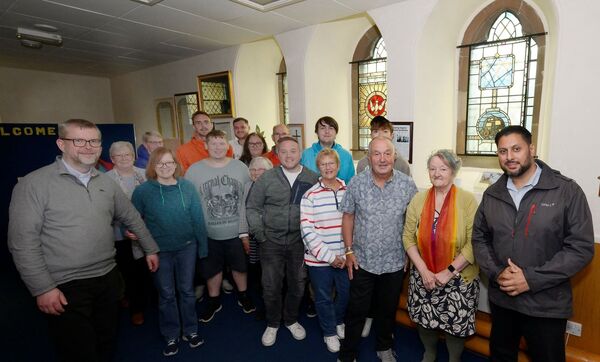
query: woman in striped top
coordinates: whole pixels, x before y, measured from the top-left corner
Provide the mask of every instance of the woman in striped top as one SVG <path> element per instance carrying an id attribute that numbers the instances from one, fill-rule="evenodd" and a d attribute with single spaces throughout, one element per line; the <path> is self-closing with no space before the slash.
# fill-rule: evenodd
<path id="1" fill-rule="evenodd" d="M 316 160 L 321 176 L 316 184 L 305 193 L 301 201 L 301 231 L 306 250 L 304 260 L 307 266 L 311 282 L 314 289 L 316 310 L 328 350 L 334 353 L 339 351 L 340 345 L 339 339 L 344 339 L 344 326 L 343 322 L 349 295 L 349 281 L 345 266 L 344 246 L 341 233 L 342 215 L 338 207 L 346 190 L 346 186 L 343 180 L 336 178 L 340 165 L 340 160 L 336 150 L 326 148 L 318 153 Z M 335 290 L 335 301 L 333 297 Z"/>

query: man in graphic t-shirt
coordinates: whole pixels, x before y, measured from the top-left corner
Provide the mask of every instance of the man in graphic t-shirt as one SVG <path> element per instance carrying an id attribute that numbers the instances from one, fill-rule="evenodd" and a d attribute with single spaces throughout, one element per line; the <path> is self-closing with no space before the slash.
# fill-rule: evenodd
<path id="1" fill-rule="evenodd" d="M 247 267 L 243 244 L 239 236 L 240 208 L 245 207 L 243 197 L 245 183 L 249 182 L 249 171 L 244 163 L 226 156 L 229 146 L 225 132 L 218 130 L 213 130 L 206 135 L 206 145 L 209 157 L 192 165 L 185 174 L 185 178 L 193 183 L 199 192 L 207 225 L 208 239 L 208 257 L 200 263 L 200 270 L 207 283 L 209 297 L 204 310 L 200 317 L 200 321 L 209 322 L 222 307 L 220 299 L 220 289 L 223 277 L 223 269 L 226 263 L 231 269 L 238 292 L 238 303 L 246 314 L 256 310 L 246 293 L 247 287 Z"/>

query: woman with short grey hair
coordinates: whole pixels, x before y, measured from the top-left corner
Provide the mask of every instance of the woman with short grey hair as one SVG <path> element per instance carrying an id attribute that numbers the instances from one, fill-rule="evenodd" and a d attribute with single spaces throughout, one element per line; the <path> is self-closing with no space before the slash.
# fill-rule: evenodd
<path id="1" fill-rule="evenodd" d="M 144 323 L 144 314 L 146 295 L 144 286 L 148 277 L 147 270 L 141 250 L 138 244 L 127 237 L 125 231 L 120 223 L 116 222 L 114 226 L 115 246 L 117 253 L 116 258 L 117 264 L 125 282 L 125 297 L 128 302 L 131 316 L 131 321 L 133 325 L 140 325 Z M 145 170 L 134 166 L 135 155 L 133 146 L 130 142 L 122 141 L 118 141 L 111 144 L 109 151 L 110 157 L 114 167 L 105 174 L 117 182 L 123 191 L 130 199 L 135 188 L 146 181 Z"/>
<path id="2" fill-rule="evenodd" d="M 455 186 L 454 180 L 461 166 L 461 159 L 452 150 L 442 149 L 433 152 L 427 161 L 428 173 L 433 187 L 414 196 L 407 209 L 403 235 L 404 247 L 412 262 L 412 266 L 409 275 L 408 300 L 408 310 L 411 320 L 417 324 L 417 329 L 425 350 L 422 362 L 432 362 L 436 360 L 437 344 L 439 333 L 444 334 L 450 362 L 459 362 L 464 346 L 465 339 L 475 333 L 475 313 L 477 309 L 479 290 L 478 267 L 475 263 L 471 242 L 471 238 L 474 216 L 478 205 L 472 194 Z"/>

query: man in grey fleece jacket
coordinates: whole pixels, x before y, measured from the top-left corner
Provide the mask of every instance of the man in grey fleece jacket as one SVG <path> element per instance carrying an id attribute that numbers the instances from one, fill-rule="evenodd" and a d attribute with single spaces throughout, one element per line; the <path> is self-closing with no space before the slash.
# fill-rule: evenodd
<path id="1" fill-rule="evenodd" d="M 131 236 L 138 238 L 144 250 L 149 269 L 154 272 L 158 267 L 157 246 L 138 213 L 117 184 L 108 177 L 97 172 L 94 167 L 101 153 L 101 136 L 99 130 L 93 122 L 75 119 L 67 121 L 59 125 L 57 145 L 63 154 L 54 163 L 32 172 L 20 180 L 13 190 L 9 213 L 8 246 L 21 277 L 36 300 L 39 309 L 48 316 L 50 334 L 56 346 L 59 360 L 72 361 L 107 361 L 111 359 L 117 327 L 118 301 L 121 295 L 121 284 L 114 258 L 115 253 L 112 223 L 117 219 L 132 232 Z"/>
<path id="2" fill-rule="evenodd" d="M 304 247 L 300 233 L 300 201 L 305 192 L 318 181 L 317 175 L 299 164 L 301 155 L 298 141 L 290 137 L 282 137 L 277 144 L 277 153 L 282 165 L 267 171 L 257 180 L 250 191 L 247 201 L 247 219 L 250 230 L 255 236 L 259 243 L 267 327 L 262 337 L 263 346 L 271 346 L 275 343 L 278 330 L 282 317 L 285 325 L 295 339 L 300 340 L 305 338 L 306 332 L 297 320 L 299 306 L 304 292 L 305 272 L 303 263 Z M 287 282 L 287 290 L 282 309 L 282 291 L 284 276 Z"/>

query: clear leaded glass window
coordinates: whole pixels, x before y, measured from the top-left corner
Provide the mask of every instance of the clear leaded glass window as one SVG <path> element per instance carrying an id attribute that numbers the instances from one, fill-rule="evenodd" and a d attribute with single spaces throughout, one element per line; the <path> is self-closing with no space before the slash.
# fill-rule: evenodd
<path id="1" fill-rule="evenodd" d="M 370 60 L 358 62 L 358 96 L 359 100 L 358 105 L 358 133 L 359 149 L 366 150 L 370 139 L 370 123 L 373 118 L 378 115 L 385 116 L 387 113 L 387 82 L 386 78 L 387 60 L 387 53 L 384 42 L 382 37 L 380 37 L 373 48 Z"/>
<path id="2" fill-rule="evenodd" d="M 499 16 L 491 27 L 485 43 L 469 46 L 469 70 L 467 108 L 467 124 L 465 146 L 465 153 L 473 155 L 495 155 L 496 148 L 494 137 L 499 130 L 509 125 L 522 125 L 531 131 L 532 126 L 537 64 L 537 45 L 533 37 L 524 35 L 521 24 L 513 13 L 506 11 Z"/>

